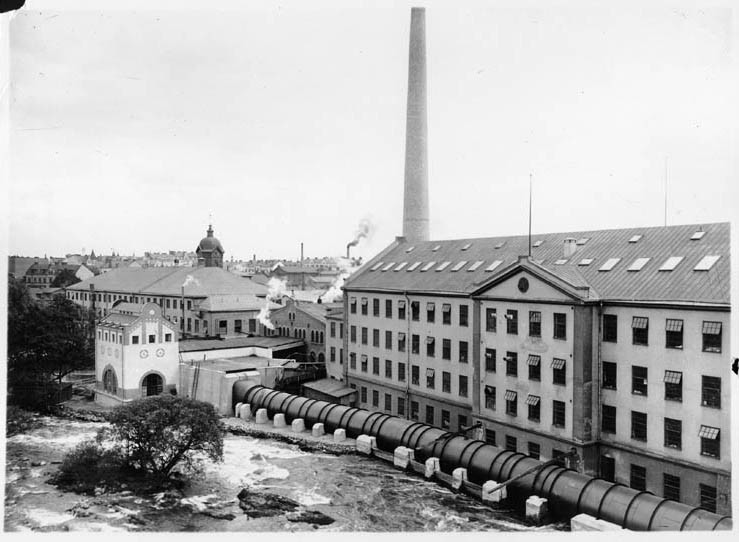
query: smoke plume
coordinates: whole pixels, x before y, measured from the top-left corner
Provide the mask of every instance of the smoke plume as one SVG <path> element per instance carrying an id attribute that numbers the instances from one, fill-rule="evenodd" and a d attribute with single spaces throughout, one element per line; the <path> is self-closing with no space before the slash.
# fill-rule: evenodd
<path id="1" fill-rule="evenodd" d="M 183 288 L 189 285 L 190 284 L 194 283 L 200 286 L 200 282 L 195 278 L 191 275 L 189 273 L 186 277 L 186 278 L 181 287 Z"/>
<path id="2" fill-rule="evenodd" d="M 348 244 L 347 247 L 352 247 L 357 245 L 361 239 L 371 237 L 374 230 L 372 222 L 367 218 L 363 218 L 359 223 L 355 232 L 354 237 Z"/>
<path id="3" fill-rule="evenodd" d="M 276 301 L 286 294 L 287 290 L 286 281 L 279 279 L 276 277 L 272 277 L 268 282 L 268 293 L 266 297 L 265 306 L 260 311 L 257 317 L 260 323 L 261 323 L 270 330 L 274 330 L 274 326 L 270 319 L 270 302 Z"/>

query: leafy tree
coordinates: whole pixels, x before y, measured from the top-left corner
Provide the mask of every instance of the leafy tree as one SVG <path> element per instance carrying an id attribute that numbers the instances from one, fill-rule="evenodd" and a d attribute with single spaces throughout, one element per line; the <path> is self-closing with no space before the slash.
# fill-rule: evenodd
<path id="1" fill-rule="evenodd" d="M 63 269 L 56 275 L 51 284 L 52 287 L 59 287 L 63 288 L 77 283 L 81 281 L 80 280 L 71 269 L 67 268 Z"/>
<path id="2" fill-rule="evenodd" d="M 191 399 L 168 395 L 161 395 L 136 400 L 115 409 L 110 418 L 111 428 L 106 430 L 105 438 L 112 438 L 122 451 L 128 465 L 151 474 L 156 482 L 160 483 L 168 479 L 176 465 L 183 464 L 186 469 L 191 469 L 197 456 L 203 454 L 214 461 L 223 459 L 223 426 L 215 409 L 211 404 Z"/>

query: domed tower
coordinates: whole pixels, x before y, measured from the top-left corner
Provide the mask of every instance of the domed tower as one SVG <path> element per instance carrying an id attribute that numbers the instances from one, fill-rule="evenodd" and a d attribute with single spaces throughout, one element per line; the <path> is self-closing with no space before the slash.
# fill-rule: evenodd
<path id="1" fill-rule="evenodd" d="M 224 250 L 219 240 L 213 236 L 213 232 L 212 225 L 209 225 L 207 232 L 207 236 L 200 241 L 196 250 L 198 261 L 198 266 L 213 267 L 223 267 L 223 260 Z"/>

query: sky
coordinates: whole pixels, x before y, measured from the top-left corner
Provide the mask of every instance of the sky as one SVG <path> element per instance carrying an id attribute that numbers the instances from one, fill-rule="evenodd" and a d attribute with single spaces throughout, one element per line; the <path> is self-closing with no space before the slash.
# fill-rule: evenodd
<path id="1" fill-rule="evenodd" d="M 301 241 L 307 257 L 341 255 L 361 219 L 373 222 L 372 238 L 362 241 L 354 253 L 369 258 L 401 234 L 409 25 L 411 5 L 425 6 L 429 101 L 429 183 L 431 238 L 440 239 L 523 234 L 527 233 L 529 174 L 533 179 L 533 233 L 662 225 L 676 224 L 728 221 L 735 215 L 739 176 L 737 129 L 737 17 L 729 2 L 419 2 L 218 2 L 218 10 L 202 10 L 201 2 L 129 1 L 125 2 L 35 1 L 17 14 L 10 23 L 10 92 L 8 253 L 35 256 L 86 252 L 136 254 L 146 251 L 194 250 L 211 220 L 228 258 L 299 258 Z"/>

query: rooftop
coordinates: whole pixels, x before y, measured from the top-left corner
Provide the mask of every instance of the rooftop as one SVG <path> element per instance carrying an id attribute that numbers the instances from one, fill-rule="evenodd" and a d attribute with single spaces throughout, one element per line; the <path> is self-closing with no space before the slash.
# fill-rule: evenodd
<path id="1" fill-rule="evenodd" d="M 221 339 L 187 339 L 179 341 L 179 350 L 182 352 L 201 351 L 218 350 L 223 349 L 252 347 L 269 348 L 275 350 L 281 350 L 301 346 L 305 343 L 302 339 L 298 339 L 278 336 L 268 337 L 255 336 L 251 337 L 241 337 Z"/>

